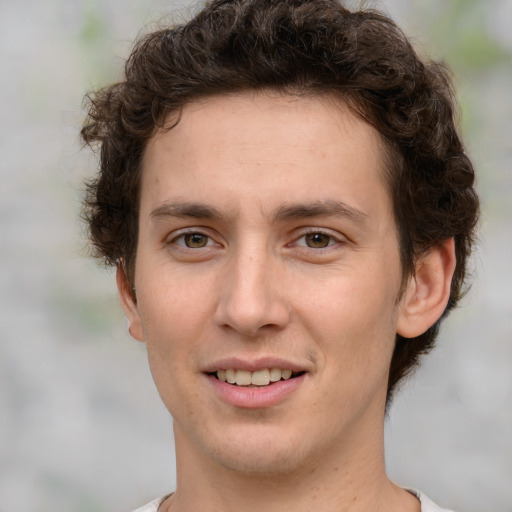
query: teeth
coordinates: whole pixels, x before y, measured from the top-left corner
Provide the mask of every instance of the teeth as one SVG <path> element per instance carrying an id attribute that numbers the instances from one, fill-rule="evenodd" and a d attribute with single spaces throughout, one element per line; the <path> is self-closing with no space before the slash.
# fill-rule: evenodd
<path id="1" fill-rule="evenodd" d="M 272 382 L 276 382 L 280 380 L 282 375 L 282 371 L 278 368 L 271 368 L 269 374 L 271 383 Z"/>
<path id="2" fill-rule="evenodd" d="M 270 382 L 270 373 L 268 369 L 262 369 L 264 370 L 257 371 L 252 373 L 251 378 L 251 383 L 252 385 L 261 386 L 265 386 L 269 384 Z"/>
<path id="3" fill-rule="evenodd" d="M 282 370 L 282 378 L 285 380 L 287 380 L 291 378 L 292 372 L 291 370 Z"/>
<path id="4" fill-rule="evenodd" d="M 236 385 L 239 386 L 247 386 L 251 384 L 252 382 L 251 376 L 251 372 L 243 370 L 237 370 L 236 373 Z"/>
<path id="5" fill-rule="evenodd" d="M 292 371 L 287 369 L 283 370 L 278 368 L 269 368 L 251 372 L 246 370 L 222 369 L 217 371 L 217 376 L 219 380 L 240 386 L 265 386 L 273 382 L 276 382 L 282 379 L 286 380 L 290 379 L 292 375 Z"/>

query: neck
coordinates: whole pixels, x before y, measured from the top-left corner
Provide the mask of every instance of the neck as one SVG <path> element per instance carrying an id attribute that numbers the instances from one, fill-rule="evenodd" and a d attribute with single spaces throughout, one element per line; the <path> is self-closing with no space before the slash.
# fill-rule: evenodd
<path id="1" fill-rule="evenodd" d="M 225 512 L 278 512 L 289 511 L 300 512 L 350 512 L 366 512 L 371 509 L 383 512 L 420 512 L 419 502 L 411 495 L 394 485 L 388 478 L 385 471 L 382 426 L 375 425 L 372 433 L 366 432 L 364 449 L 350 449 L 354 446 L 361 446 L 359 439 L 345 439 L 344 446 L 306 462 L 297 469 L 279 474 L 250 474 L 228 469 L 209 458 L 198 454 L 194 444 L 187 442 L 186 435 L 175 424 L 177 472 L 177 489 L 172 498 L 165 503 L 161 510 L 175 512 L 211 512 L 221 510 Z"/>

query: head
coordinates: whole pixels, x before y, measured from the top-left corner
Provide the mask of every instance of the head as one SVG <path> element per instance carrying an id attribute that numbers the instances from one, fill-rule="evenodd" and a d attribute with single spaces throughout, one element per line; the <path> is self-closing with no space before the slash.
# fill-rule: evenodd
<path id="1" fill-rule="evenodd" d="M 399 28 L 387 16 L 372 10 L 352 12 L 334 0 L 214 0 L 187 23 L 151 33 L 139 40 L 127 61 L 124 80 L 89 96 L 89 115 L 82 132 L 83 141 L 100 147 L 100 171 L 96 179 L 88 184 L 85 213 L 96 255 L 110 265 L 121 266 L 133 290 L 136 269 L 142 161 L 149 142 L 160 129 L 171 130 L 180 123 L 180 115 L 185 106 L 212 97 L 239 93 L 264 91 L 297 97 L 329 96 L 348 108 L 377 131 L 381 139 L 383 177 L 392 205 L 397 231 L 403 284 L 413 275 L 418 262 L 434 247 L 454 239 L 456 260 L 449 300 L 443 315 L 422 334 L 411 339 L 397 335 L 390 371 L 387 395 L 389 401 L 399 381 L 417 365 L 419 358 L 433 347 L 441 320 L 456 306 L 463 293 L 478 211 L 478 200 L 473 188 L 474 172 L 457 132 L 451 83 L 447 69 L 441 64 L 421 60 Z"/>

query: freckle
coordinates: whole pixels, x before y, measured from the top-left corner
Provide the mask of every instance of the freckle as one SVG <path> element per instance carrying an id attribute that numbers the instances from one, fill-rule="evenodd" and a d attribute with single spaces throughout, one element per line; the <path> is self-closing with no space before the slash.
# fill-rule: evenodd
<path id="1" fill-rule="evenodd" d="M 336 466 L 334 469 L 335 472 L 339 470 L 338 466 L 337 468 Z"/>

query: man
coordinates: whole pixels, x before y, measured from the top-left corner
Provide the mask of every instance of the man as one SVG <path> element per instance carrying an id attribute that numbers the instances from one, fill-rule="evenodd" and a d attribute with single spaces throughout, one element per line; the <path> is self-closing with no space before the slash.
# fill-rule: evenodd
<path id="1" fill-rule="evenodd" d="M 96 254 L 117 268 L 117 285 L 132 337 L 146 344 L 151 371 L 160 394 L 174 420 L 177 466 L 177 491 L 139 510 L 167 512 L 255 510 L 425 512 L 441 510 L 420 492 L 403 490 L 387 478 L 384 462 L 383 435 L 385 411 L 397 384 L 433 345 L 441 318 L 454 308 L 461 295 L 478 212 L 473 170 L 456 132 L 449 79 L 442 65 L 421 62 L 394 22 L 374 11 L 350 12 L 333 0 L 216 0 L 186 24 L 146 35 L 135 47 L 127 63 L 125 80 L 91 96 L 89 116 L 82 132 L 85 142 L 101 146 L 101 172 L 89 186 L 85 212 Z"/>

